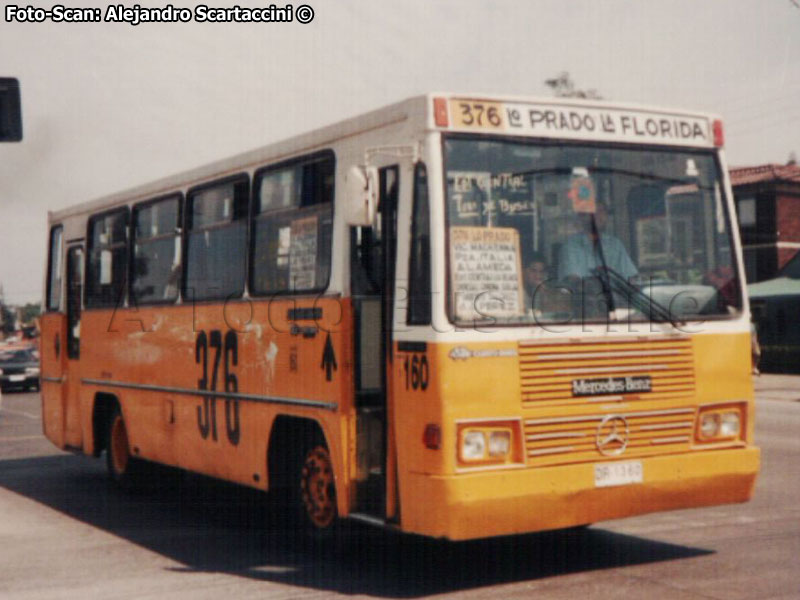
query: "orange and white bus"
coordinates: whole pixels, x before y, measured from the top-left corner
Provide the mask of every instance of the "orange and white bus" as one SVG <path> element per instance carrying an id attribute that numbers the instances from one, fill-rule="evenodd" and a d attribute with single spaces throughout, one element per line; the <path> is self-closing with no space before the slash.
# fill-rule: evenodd
<path id="1" fill-rule="evenodd" d="M 260 489 L 285 491 L 311 531 L 326 533 L 347 517 L 417 534 L 456 540 L 576 526 L 648 512 L 749 500 L 759 466 L 759 450 L 754 444 L 748 307 L 719 119 L 705 114 L 597 102 L 442 94 L 421 96 L 273 145 L 49 215 L 48 261 L 41 347 L 44 434 L 58 447 L 97 456 L 105 451 L 111 477 L 125 483 L 149 460 Z"/>

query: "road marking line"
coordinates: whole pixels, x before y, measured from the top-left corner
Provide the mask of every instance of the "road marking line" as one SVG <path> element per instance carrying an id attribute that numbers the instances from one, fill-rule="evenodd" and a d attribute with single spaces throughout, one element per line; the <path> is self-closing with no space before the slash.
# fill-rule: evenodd
<path id="1" fill-rule="evenodd" d="M 39 420 L 39 415 L 22 411 L 18 411 L 11 409 L 7 409 L 2 409 L 2 412 L 17 416 L 23 416 L 29 418 L 33 420 Z"/>
<path id="2" fill-rule="evenodd" d="M 44 439 L 44 435 L 30 435 L 28 436 L 4 437 L 0 437 L 0 442 L 5 442 L 22 441 L 40 439 Z"/>

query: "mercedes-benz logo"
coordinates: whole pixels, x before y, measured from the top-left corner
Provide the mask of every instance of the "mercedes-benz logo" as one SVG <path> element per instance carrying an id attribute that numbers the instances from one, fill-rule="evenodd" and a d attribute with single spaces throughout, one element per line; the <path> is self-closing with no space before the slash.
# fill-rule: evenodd
<path id="1" fill-rule="evenodd" d="M 622 454 L 625 450 L 627 446 L 629 438 L 629 426 L 624 416 L 611 414 L 604 417 L 597 428 L 596 437 L 596 445 L 599 452 L 606 456 L 616 456 Z"/>

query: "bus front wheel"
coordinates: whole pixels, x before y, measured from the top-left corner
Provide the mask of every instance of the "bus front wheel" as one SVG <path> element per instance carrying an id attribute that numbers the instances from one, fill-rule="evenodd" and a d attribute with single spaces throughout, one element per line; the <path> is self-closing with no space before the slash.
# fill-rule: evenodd
<path id="1" fill-rule="evenodd" d="M 324 531 L 330 529 L 334 524 L 337 518 L 336 494 L 332 462 L 328 449 L 323 445 L 317 445 L 310 449 L 305 455 L 300 474 L 300 499 L 302 513 L 307 524 L 313 530 Z"/>

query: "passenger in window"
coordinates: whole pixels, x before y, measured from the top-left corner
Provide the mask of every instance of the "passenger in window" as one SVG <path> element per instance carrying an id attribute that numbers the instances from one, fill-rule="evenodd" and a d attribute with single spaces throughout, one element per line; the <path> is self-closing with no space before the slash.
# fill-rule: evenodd
<path id="1" fill-rule="evenodd" d="M 559 279 L 583 278 L 596 276 L 596 269 L 606 266 L 628 280 L 636 276 L 638 272 L 623 243 L 615 235 L 604 232 L 609 216 L 609 211 L 605 204 L 597 202 L 595 213 L 582 213 L 578 215 L 581 231 L 569 237 L 559 251 Z M 591 225 L 594 217 L 595 227 Z"/>
<path id="2" fill-rule="evenodd" d="M 726 311 L 730 306 L 734 308 L 738 306 L 738 298 L 739 294 L 738 281 L 734 275 L 733 269 L 728 265 L 720 265 L 705 274 L 703 278 L 703 283 L 713 287 L 717 291 L 717 295 L 712 301 L 713 311 Z"/>
<path id="3" fill-rule="evenodd" d="M 533 302 L 536 297 L 538 289 L 545 284 L 548 277 L 548 269 L 544 257 L 536 251 L 527 261 L 523 270 L 523 279 L 525 307 L 528 309 L 533 308 Z"/>
<path id="4" fill-rule="evenodd" d="M 554 281 L 551 277 L 545 257 L 540 252 L 534 252 L 528 259 L 523 270 L 523 281 L 524 303 L 526 311 L 535 315 L 569 310 L 567 291 L 553 286 Z"/>

